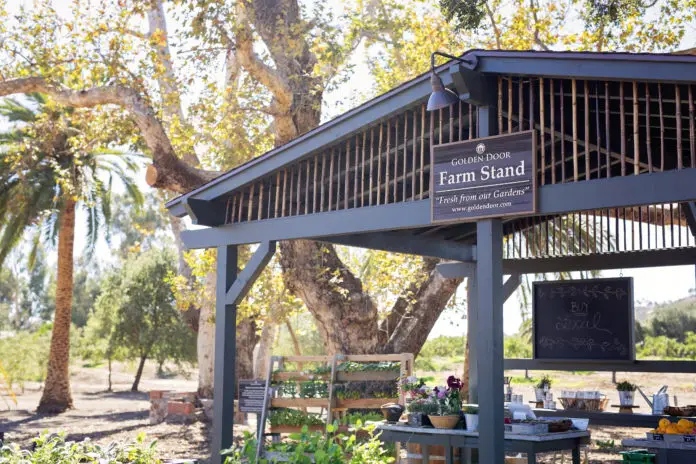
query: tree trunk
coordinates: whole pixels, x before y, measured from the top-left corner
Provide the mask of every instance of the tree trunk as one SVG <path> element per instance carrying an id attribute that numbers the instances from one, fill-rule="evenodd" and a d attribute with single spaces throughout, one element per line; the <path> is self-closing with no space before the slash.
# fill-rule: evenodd
<path id="1" fill-rule="evenodd" d="M 55 312 L 45 385 L 37 412 L 54 414 L 63 412 L 73 406 L 70 385 L 69 368 L 70 333 L 73 290 L 73 258 L 75 223 L 75 203 L 67 194 L 60 220 L 60 226 L 58 234 L 58 247 Z"/>
<path id="2" fill-rule="evenodd" d="M 214 366 L 215 330 L 215 301 L 208 297 L 204 297 L 201 305 L 198 326 L 197 349 L 198 371 L 199 375 L 198 380 L 198 395 L 202 398 L 213 398 Z M 216 277 L 214 270 L 206 276 L 206 295 L 215 295 Z"/>
<path id="3" fill-rule="evenodd" d="M 140 359 L 139 365 L 136 374 L 131 390 L 133 392 L 137 392 L 143 371 L 146 360 L 148 355 L 147 354 L 143 354 Z"/>
<path id="4" fill-rule="evenodd" d="M 265 378 L 267 372 L 273 345 L 276 339 L 278 331 L 278 325 L 268 320 L 264 324 L 261 335 L 256 358 L 254 365 L 254 378 Z"/>
<path id="5" fill-rule="evenodd" d="M 107 391 L 112 393 L 112 360 L 110 356 L 108 358 L 108 387 Z"/>
<path id="6" fill-rule="evenodd" d="M 259 337 L 255 323 L 252 319 L 246 318 L 237 322 L 237 338 L 236 342 L 237 346 L 236 355 L 236 380 L 254 379 L 253 364 L 253 354 L 254 348 L 259 341 Z"/>

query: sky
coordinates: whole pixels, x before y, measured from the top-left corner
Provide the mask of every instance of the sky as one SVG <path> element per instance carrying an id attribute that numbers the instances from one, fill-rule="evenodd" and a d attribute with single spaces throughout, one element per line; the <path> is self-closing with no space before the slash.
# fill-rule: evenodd
<path id="1" fill-rule="evenodd" d="M 679 299 L 688 295 L 690 289 L 696 287 L 694 266 L 681 266 L 666 268 L 651 268 L 627 270 L 606 271 L 601 274 L 607 277 L 620 275 L 634 277 L 635 302 L 650 301 L 660 303 Z M 374 83 L 367 68 L 364 58 L 364 50 L 359 49 L 353 56 L 352 64 L 355 72 L 354 77 L 341 86 L 325 94 L 325 119 L 333 117 L 349 109 Z M 463 311 L 446 312 L 440 319 L 431 333 L 431 337 L 442 335 L 460 335 L 466 332 L 466 324 L 461 315 Z M 511 335 L 516 332 L 521 321 L 519 305 L 519 297 L 515 293 L 504 305 L 504 332 Z M 103 242 L 98 244 L 95 256 L 99 257 L 101 265 L 112 262 L 110 247 Z M 84 218 L 78 215 L 78 229 L 76 235 L 76 250 L 80 250 L 83 244 L 84 230 Z M 696 30 L 692 28 L 683 40 L 683 48 L 696 46 Z M 55 4 L 58 10 L 67 13 L 73 0 L 57 0 Z M 147 194 L 149 187 L 144 183 L 144 171 L 135 175 L 141 188 Z M 339 0 L 328 0 L 328 4 L 333 6 L 335 11 L 340 11 L 343 3 Z M 32 0 L 18 0 L 9 2 L 11 5 L 32 4 Z M 460 300 L 464 298 L 464 288 L 461 287 L 458 296 Z"/>

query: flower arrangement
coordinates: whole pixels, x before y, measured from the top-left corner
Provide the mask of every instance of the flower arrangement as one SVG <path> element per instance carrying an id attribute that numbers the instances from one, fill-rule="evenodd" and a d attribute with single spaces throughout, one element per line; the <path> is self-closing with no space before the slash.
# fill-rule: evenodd
<path id="1" fill-rule="evenodd" d="M 400 390 L 407 395 L 409 399 L 418 399 L 427 398 L 430 392 L 429 388 L 426 386 L 424 381 L 415 376 L 405 376 L 400 379 L 399 384 Z"/>
<path id="2" fill-rule="evenodd" d="M 432 415 L 442 416 L 455 415 L 459 415 L 462 405 L 461 395 L 462 383 L 460 379 L 453 376 L 450 376 L 447 380 L 447 387 L 435 387 L 433 390 L 433 397 L 438 407 L 437 413 Z"/>

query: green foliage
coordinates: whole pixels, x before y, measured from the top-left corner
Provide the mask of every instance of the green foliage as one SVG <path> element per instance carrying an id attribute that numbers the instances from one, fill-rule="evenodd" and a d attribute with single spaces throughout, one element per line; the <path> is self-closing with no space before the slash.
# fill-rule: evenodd
<path id="1" fill-rule="evenodd" d="M 176 309 L 172 288 L 164 281 L 176 271 L 169 252 L 153 249 L 136 256 L 132 256 L 125 262 L 120 270 L 104 280 L 103 290 L 96 302 L 94 315 L 88 322 L 85 332 L 86 342 L 81 354 L 93 361 L 101 359 L 130 359 L 134 360 L 155 359 L 160 365 L 166 361 L 173 361 L 178 364 L 195 361 L 195 333 L 189 329 L 183 321 L 181 312 Z"/>
<path id="2" fill-rule="evenodd" d="M 645 324 L 644 330 L 646 336 L 651 336 L 656 337 L 663 336 L 675 339 L 681 342 L 685 341 L 688 333 L 696 331 L 696 300 L 690 298 L 658 307 L 653 311 L 653 315 Z"/>
<path id="3" fill-rule="evenodd" d="M 696 359 L 696 333 L 688 331 L 685 335 L 685 340 L 681 342 L 674 338 L 670 338 L 663 335 L 655 337 L 651 336 L 646 336 L 642 345 L 638 347 L 637 353 L 639 358 L 677 359 Z"/>
<path id="4" fill-rule="evenodd" d="M 337 371 L 348 372 L 355 372 L 378 371 L 398 371 L 400 367 L 400 362 L 356 362 L 348 361 L 342 363 L 337 366 Z"/>
<path id="5" fill-rule="evenodd" d="M 290 426 L 318 426 L 326 424 L 319 414 L 306 413 L 297 409 L 283 408 L 271 410 L 268 418 L 270 425 L 274 427 L 283 425 Z"/>
<path id="6" fill-rule="evenodd" d="M 465 355 L 466 337 L 448 336 L 439 336 L 428 340 L 427 340 L 419 353 L 418 358 L 425 357 L 423 358 L 444 357 L 459 356 L 461 357 Z"/>
<path id="7" fill-rule="evenodd" d="M 634 391 L 638 388 L 637 387 L 636 385 L 628 381 L 622 381 L 617 383 L 616 387 L 617 391 Z"/>
<path id="8" fill-rule="evenodd" d="M 438 410 L 438 404 L 430 398 L 425 399 L 418 399 L 414 400 L 408 404 L 408 413 L 421 413 L 427 415 L 433 415 L 437 414 Z"/>
<path id="9" fill-rule="evenodd" d="M 369 422 L 383 421 L 384 418 L 382 414 L 375 412 L 368 412 L 362 413 L 358 412 L 355 412 L 344 415 L 341 419 L 341 424 L 354 426 L 360 424 L 365 424 Z"/>
<path id="10" fill-rule="evenodd" d="M 553 382 L 550 376 L 546 375 L 542 376 L 535 385 L 535 388 L 540 389 L 549 388 L 551 387 Z"/>
<path id="11" fill-rule="evenodd" d="M 100 446 L 87 440 L 80 442 L 65 441 L 65 434 L 53 435 L 44 434 L 34 440 L 35 446 L 33 450 L 22 450 L 16 445 L 5 445 L 0 450 L 0 462 L 4 464 L 77 464 L 90 463 L 99 464 L 107 462 L 114 464 L 160 464 L 161 462 L 156 456 L 155 441 L 146 445 L 144 434 L 140 434 L 135 443 L 112 443 L 106 446 Z"/>
<path id="12" fill-rule="evenodd" d="M 532 358 L 532 348 L 531 343 L 522 336 L 518 335 L 504 337 L 504 353 L 506 358 Z"/>
<path id="13" fill-rule="evenodd" d="M 9 121 L 11 127 L 0 134 L 0 182 L 4 187 L 0 194 L 0 265 L 22 239 L 30 237 L 29 268 L 37 262 L 38 247 L 41 241 L 55 246 L 61 216 L 68 199 L 76 202 L 84 209 L 87 220 L 85 247 L 86 256 L 90 256 L 99 237 L 109 230 L 102 227 L 111 222 L 111 188 L 114 180 L 120 181 L 138 203 L 142 201 L 142 196 L 132 180 L 132 175 L 139 167 L 139 156 L 108 149 L 119 138 L 109 131 L 93 131 L 89 119 L 80 112 L 65 109 L 37 94 L 31 94 L 27 100 L 6 99 L 0 103 L 0 114 Z"/>
<path id="14" fill-rule="evenodd" d="M 337 426 L 330 424 L 327 428 L 328 433 L 310 432 L 305 428 L 299 433 L 289 435 L 289 440 L 267 446 L 265 451 L 281 453 L 290 464 L 309 464 L 313 462 L 317 464 L 391 464 L 394 460 L 392 450 L 384 446 L 375 430 L 373 425 L 363 426 L 358 420 L 357 427 L 361 438 L 356 434 L 336 434 Z M 255 453 L 257 442 L 251 435 L 247 434 L 240 447 L 223 451 L 225 457 L 225 464 L 252 464 L 256 462 Z M 264 458 L 263 463 L 269 462 Z"/>
<path id="15" fill-rule="evenodd" d="M 50 325 L 47 325 L 34 332 L 25 331 L 17 332 L 10 337 L 0 338 L 0 359 L 7 376 L 7 380 L 10 388 L 16 384 L 22 389 L 25 381 L 42 381 L 45 377 L 50 345 Z"/>
<path id="16" fill-rule="evenodd" d="M 478 407 L 474 406 L 466 406 L 462 408 L 462 411 L 466 414 L 476 415 L 480 412 L 479 411 Z"/>

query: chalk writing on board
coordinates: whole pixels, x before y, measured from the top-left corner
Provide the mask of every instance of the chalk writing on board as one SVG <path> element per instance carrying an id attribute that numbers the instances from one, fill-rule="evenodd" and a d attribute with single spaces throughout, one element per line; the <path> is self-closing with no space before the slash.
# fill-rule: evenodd
<path id="1" fill-rule="evenodd" d="M 581 297 L 597 299 L 603 299 L 608 300 L 612 298 L 621 300 L 629 295 L 625 289 L 599 285 L 591 285 L 580 287 L 568 285 L 563 285 L 550 288 L 547 290 L 542 288 L 539 292 L 539 297 L 548 299 L 561 298 L 570 298 Z"/>
<path id="2" fill-rule="evenodd" d="M 595 312 L 591 319 L 577 319 L 570 317 L 557 317 L 558 322 L 554 325 L 557 331 L 577 331 L 592 330 L 604 332 L 613 335 L 612 331 L 601 326 L 601 320 L 602 314 L 598 312 Z M 580 317 L 586 317 L 588 313 L 580 313 Z M 578 313 L 574 314 L 578 316 Z"/>
<path id="3" fill-rule="evenodd" d="M 606 352 L 614 352 L 620 355 L 624 355 L 628 354 L 628 347 L 617 339 L 610 341 L 596 341 L 592 338 L 574 337 L 569 339 L 558 337 L 542 336 L 539 341 L 539 346 L 550 349 L 570 348 L 576 351 L 585 351 L 590 352 L 596 349 Z"/>

